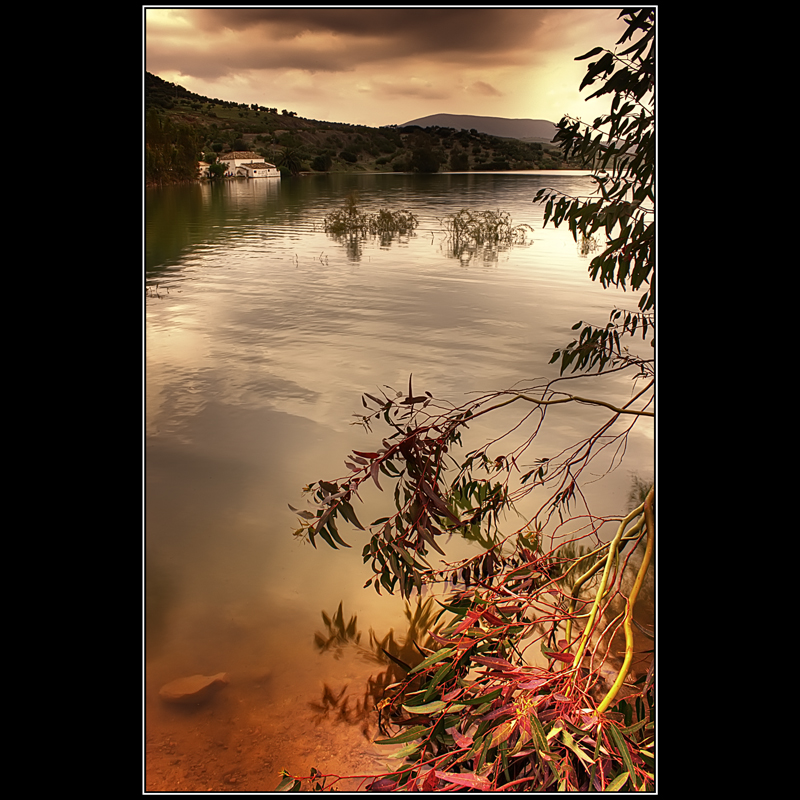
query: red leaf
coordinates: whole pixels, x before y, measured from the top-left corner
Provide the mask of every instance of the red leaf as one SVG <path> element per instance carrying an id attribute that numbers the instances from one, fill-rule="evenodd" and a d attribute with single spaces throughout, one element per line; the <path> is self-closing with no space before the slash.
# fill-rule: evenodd
<path id="1" fill-rule="evenodd" d="M 462 748 L 469 747 L 475 742 L 472 737 L 463 735 L 456 727 L 445 729 L 453 738 L 457 746 Z"/>
<path id="2" fill-rule="evenodd" d="M 574 654 L 551 652 L 547 652 L 546 655 L 547 658 L 554 659 L 565 663 L 572 664 L 574 660 Z"/>
<path id="3" fill-rule="evenodd" d="M 382 489 L 378 481 L 379 463 L 374 461 L 370 469 L 370 473 L 373 480 L 378 489 L 382 492 Z"/>
<path id="4" fill-rule="evenodd" d="M 485 656 L 474 656 L 472 660 L 479 664 L 500 668 L 506 667 L 512 669 L 517 669 L 506 660 L 501 658 Z"/>
<path id="5" fill-rule="evenodd" d="M 476 789 L 480 791 L 486 791 L 490 789 L 491 785 L 488 780 L 473 773 L 452 773 L 436 770 L 435 772 L 437 777 L 448 782 Z"/>
<path id="6" fill-rule="evenodd" d="M 483 617 L 489 622 L 496 625 L 504 625 L 505 622 L 487 610 L 483 612 Z"/>
<path id="7" fill-rule="evenodd" d="M 537 689 L 549 682 L 543 679 L 534 679 L 529 681 L 519 683 L 518 687 L 522 689 Z"/>
<path id="8" fill-rule="evenodd" d="M 397 786 L 399 782 L 386 778 L 382 778 L 370 784 L 366 787 L 368 791 L 393 791 Z"/>
<path id="9" fill-rule="evenodd" d="M 438 779 L 436 775 L 436 771 L 432 768 L 428 773 L 423 783 L 422 790 L 424 792 L 428 792 L 433 791 L 438 783 Z"/>
<path id="10" fill-rule="evenodd" d="M 420 485 L 423 491 L 432 501 L 438 510 L 440 511 L 453 521 L 454 523 L 459 524 L 460 520 L 451 512 L 444 502 L 423 479 Z"/>
<path id="11" fill-rule="evenodd" d="M 480 618 L 482 612 L 472 610 L 467 615 L 460 625 L 453 631 L 453 635 L 462 633 L 463 631 L 472 626 L 475 621 Z"/>

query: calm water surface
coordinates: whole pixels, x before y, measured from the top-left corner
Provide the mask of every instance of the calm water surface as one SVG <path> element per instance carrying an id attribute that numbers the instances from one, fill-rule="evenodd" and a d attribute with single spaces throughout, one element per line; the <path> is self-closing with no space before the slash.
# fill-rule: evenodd
<path id="1" fill-rule="evenodd" d="M 365 645 L 370 627 L 381 637 L 392 628 L 399 641 L 408 628 L 403 603 L 361 588 L 370 575 L 359 557 L 366 535 L 350 533 L 351 551 L 316 550 L 291 536 L 296 520 L 286 504 L 299 505 L 304 484 L 345 474 L 343 460 L 351 448 L 371 449 L 378 438 L 351 424 L 363 393 L 386 385 L 405 390 L 412 372 L 414 390 L 459 403 L 472 391 L 487 391 L 558 373 L 548 362 L 554 349 L 571 341 L 571 326 L 579 320 L 604 324 L 614 303 L 635 308 L 637 297 L 603 289 L 588 279 L 587 263 L 568 232 L 542 228 L 542 208 L 530 202 L 538 189 L 549 185 L 573 195 L 590 193 L 593 182 L 581 173 L 474 173 L 424 176 L 398 174 L 314 176 L 283 182 L 257 180 L 165 188 L 146 191 L 145 420 L 146 714 L 149 788 L 275 788 L 277 769 L 369 770 L 377 757 L 353 708 L 368 676 L 384 669 L 355 647 L 321 653 L 313 642 L 341 602 L 346 620 L 355 615 Z M 454 253 L 440 220 L 463 209 L 508 211 L 515 223 L 533 225 L 530 244 L 494 252 Z M 323 232 L 322 219 L 355 189 L 363 211 L 409 209 L 420 219 L 416 234 L 389 242 L 337 240 Z M 596 514 L 618 513 L 625 505 L 632 472 L 652 476 L 652 427 L 645 426 L 631 439 L 623 468 L 586 490 Z M 205 708 L 188 711 L 159 704 L 158 688 L 175 677 L 228 671 L 232 683 Z M 600 411 L 553 414 L 535 456 L 552 455 L 604 417 Z M 344 686 L 353 700 L 347 714 L 333 712 L 325 687 L 338 696 Z M 470 449 L 500 431 L 501 419 L 475 428 Z M 608 380 L 604 397 L 629 398 L 630 383 Z M 371 497 L 361 520 L 386 509 Z M 468 543 L 452 542 L 453 558 L 470 553 Z"/>

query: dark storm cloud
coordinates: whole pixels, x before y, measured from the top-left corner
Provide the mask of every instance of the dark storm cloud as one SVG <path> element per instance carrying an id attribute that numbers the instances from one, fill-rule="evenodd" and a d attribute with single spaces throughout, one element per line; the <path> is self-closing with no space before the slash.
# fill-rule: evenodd
<path id="1" fill-rule="evenodd" d="M 187 10 L 184 14 L 200 29 L 209 33 L 225 28 L 242 34 L 245 47 L 253 54 L 256 39 L 263 47 L 273 42 L 276 47 L 272 54 L 264 54 L 263 62 L 252 66 L 292 67 L 313 70 L 347 70 L 367 61 L 379 61 L 411 56 L 433 56 L 467 64 L 491 56 L 493 64 L 518 63 L 523 50 L 527 59 L 547 16 L 553 11 L 546 9 L 395 9 L 259 8 L 253 9 L 219 8 Z M 308 34 L 330 34 L 340 39 L 343 47 L 323 53 L 310 49 L 303 52 L 301 36 Z M 290 41 L 300 46 L 300 52 L 284 47 Z"/>
<path id="2" fill-rule="evenodd" d="M 614 42 L 621 33 L 617 10 L 605 8 L 327 8 L 218 8 L 149 9 L 146 13 L 145 69 L 200 94 L 242 102 L 284 106 L 315 119 L 339 119 L 345 113 L 348 121 L 376 125 L 399 116 L 408 119 L 456 107 L 516 118 L 532 114 L 527 109 L 536 105 L 535 118 L 558 117 L 581 101 L 577 89 L 586 66 L 573 58 L 601 42 Z"/>

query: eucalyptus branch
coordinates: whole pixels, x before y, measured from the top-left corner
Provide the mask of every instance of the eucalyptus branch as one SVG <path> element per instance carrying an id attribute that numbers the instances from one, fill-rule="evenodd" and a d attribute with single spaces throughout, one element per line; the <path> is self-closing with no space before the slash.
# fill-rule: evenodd
<path id="1" fill-rule="evenodd" d="M 572 623 L 575 608 L 580 590 L 585 583 L 594 575 L 595 575 L 604 564 L 603 560 L 599 560 L 577 579 L 572 589 L 571 600 L 569 608 L 565 638 L 569 642 L 571 633 Z M 638 539 L 644 520 L 640 520 L 631 530 L 628 534 L 620 539 L 620 543 L 626 542 Z M 587 554 L 573 564 L 565 575 L 583 559 L 593 555 L 599 554 L 610 547 L 612 543 L 606 543 L 591 553 Z"/>
<path id="2" fill-rule="evenodd" d="M 551 400 L 543 400 L 529 397 L 528 395 L 516 394 L 515 397 L 539 405 L 553 405 L 574 402 L 605 407 L 613 411 L 617 414 L 629 414 L 637 416 L 641 416 L 654 417 L 655 413 L 642 410 L 634 410 L 623 407 L 618 407 L 604 401 L 572 395 L 568 395 L 564 398 Z"/>
<path id="3" fill-rule="evenodd" d="M 618 550 L 619 545 L 627 527 L 631 522 L 644 512 L 644 502 L 628 514 L 621 522 L 616 535 L 610 544 L 603 574 L 594 601 L 587 625 L 586 625 L 573 661 L 573 665 L 577 670 L 583 657 L 602 597 L 605 593 L 612 562 Z"/>
<path id="4" fill-rule="evenodd" d="M 575 402 L 605 407 L 613 411 L 617 414 L 627 414 L 638 416 L 654 417 L 654 412 L 628 409 L 627 406 L 643 394 L 653 385 L 652 381 L 645 388 L 623 406 L 619 407 L 605 401 L 573 395 L 569 395 L 565 393 L 565 397 L 560 399 L 548 400 L 531 397 L 518 391 L 509 390 L 498 392 L 494 396 L 512 394 L 512 398 L 475 412 L 471 418 L 475 418 L 512 404 L 518 400 L 524 400 L 542 406 L 561 404 Z M 582 378 L 588 376 L 582 375 L 566 376 L 555 379 L 543 388 L 543 394 L 549 391 L 550 384 L 558 380 L 565 380 L 571 378 Z M 603 374 L 607 374 L 618 370 L 613 369 Z"/>
<path id="5" fill-rule="evenodd" d="M 635 583 L 626 602 L 626 608 L 624 626 L 626 645 L 624 661 L 616 680 L 607 694 L 596 710 L 597 715 L 601 714 L 611 705 L 628 673 L 633 656 L 633 637 L 631 625 L 634 607 L 652 557 L 655 535 L 655 525 L 653 507 L 655 495 L 655 487 L 652 486 L 642 507 L 644 514 L 642 522 L 645 524 L 647 532 L 647 545 Z"/>

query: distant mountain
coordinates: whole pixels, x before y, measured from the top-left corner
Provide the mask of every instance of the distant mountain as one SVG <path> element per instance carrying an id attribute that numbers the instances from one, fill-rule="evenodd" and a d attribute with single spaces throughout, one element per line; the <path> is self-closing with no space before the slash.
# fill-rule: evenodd
<path id="1" fill-rule="evenodd" d="M 557 129 L 554 123 L 545 120 L 523 119 L 515 119 L 496 117 L 446 114 L 442 113 L 428 116 L 406 122 L 404 126 L 416 125 L 422 127 L 435 126 L 469 130 L 474 129 L 481 133 L 498 137 L 551 142 Z"/>

